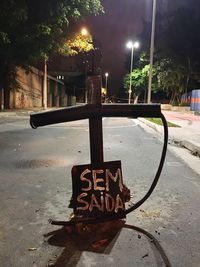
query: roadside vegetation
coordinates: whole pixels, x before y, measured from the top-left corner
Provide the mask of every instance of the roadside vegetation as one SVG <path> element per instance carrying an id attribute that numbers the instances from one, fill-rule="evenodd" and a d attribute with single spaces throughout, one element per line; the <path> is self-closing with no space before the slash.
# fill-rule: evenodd
<path id="1" fill-rule="evenodd" d="M 159 125 L 163 125 L 162 120 L 159 118 L 144 118 L 147 120 L 151 122 Z M 168 128 L 169 127 L 182 127 L 180 126 L 175 124 L 167 121 Z"/>

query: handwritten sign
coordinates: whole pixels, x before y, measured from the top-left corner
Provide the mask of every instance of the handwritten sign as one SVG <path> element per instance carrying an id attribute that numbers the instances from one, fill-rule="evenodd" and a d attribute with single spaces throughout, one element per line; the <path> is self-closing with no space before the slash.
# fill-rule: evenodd
<path id="1" fill-rule="evenodd" d="M 74 209 L 75 214 L 88 216 L 95 217 L 105 217 L 109 215 L 116 215 L 121 218 L 126 216 L 124 216 L 125 207 L 123 193 L 123 184 L 121 166 L 121 161 L 113 161 L 111 162 L 105 162 L 101 164 L 94 165 L 84 165 L 74 166 L 72 169 L 72 180 L 73 188 L 72 205 Z"/>

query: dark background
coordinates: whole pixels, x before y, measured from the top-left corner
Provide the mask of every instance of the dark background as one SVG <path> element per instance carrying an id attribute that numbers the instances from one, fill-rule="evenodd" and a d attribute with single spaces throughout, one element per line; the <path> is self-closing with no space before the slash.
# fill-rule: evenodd
<path id="1" fill-rule="evenodd" d="M 125 69 L 126 54 L 131 52 L 126 47 L 127 40 L 137 40 L 137 35 L 142 34 L 144 22 L 147 21 L 151 22 L 152 8 L 152 0 L 104 0 L 103 3 L 105 13 L 95 17 L 89 17 L 85 22 L 85 26 L 87 26 L 91 33 L 94 39 L 101 43 L 103 60 L 103 75 L 106 71 L 109 73 L 108 82 L 108 90 L 110 95 L 117 93 L 122 85 L 123 76 L 128 70 Z M 165 15 L 167 11 L 171 11 L 189 2 L 185 0 L 157 0 L 157 12 L 161 13 Z M 140 47 L 139 52 L 142 47 Z"/>

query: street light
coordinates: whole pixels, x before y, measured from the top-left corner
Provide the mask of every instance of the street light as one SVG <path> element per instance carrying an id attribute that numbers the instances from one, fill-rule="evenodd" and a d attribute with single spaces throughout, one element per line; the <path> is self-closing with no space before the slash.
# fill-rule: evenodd
<path id="1" fill-rule="evenodd" d="M 81 31 L 82 36 L 86 36 L 88 34 L 88 30 L 86 28 L 82 28 Z"/>
<path id="2" fill-rule="evenodd" d="M 106 94 L 107 92 L 107 85 L 109 73 L 107 72 L 105 73 L 106 81 L 105 87 L 106 89 Z"/>
<path id="3" fill-rule="evenodd" d="M 131 49 L 131 61 L 130 76 L 129 90 L 128 92 L 129 96 L 128 94 L 128 102 L 130 105 L 131 101 L 131 95 L 132 91 L 131 87 L 132 77 L 131 73 L 132 75 L 133 63 L 133 56 L 134 48 L 136 48 L 136 50 L 139 46 L 139 42 L 134 42 L 134 43 L 131 41 L 130 40 L 127 44 L 127 48 Z"/>
<path id="4" fill-rule="evenodd" d="M 150 53 L 150 64 L 149 73 L 148 88 L 147 103 L 150 103 L 151 101 L 151 94 L 152 80 L 153 64 L 154 47 L 155 31 L 155 26 L 156 10 L 156 0 L 153 0 L 153 4 L 152 17 L 152 23 L 151 36 Z"/>

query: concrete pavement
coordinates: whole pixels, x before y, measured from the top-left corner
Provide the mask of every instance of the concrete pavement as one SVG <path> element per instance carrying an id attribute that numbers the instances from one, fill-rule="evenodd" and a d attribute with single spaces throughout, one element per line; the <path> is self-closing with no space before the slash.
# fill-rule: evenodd
<path id="1" fill-rule="evenodd" d="M 29 130 L 27 123 L 28 113 L 26 117 L 25 126 L 27 131 L 19 131 L 18 123 L 14 123 L 13 128 L 16 132 L 8 131 L 1 135 L 1 144 L 7 144 L 2 147 L 1 160 L 1 215 L 2 221 L 0 234 L 3 241 L 0 250 L 3 256 L 1 266 L 8 267 L 13 266 L 17 267 L 28 266 L 32 267 L 47 266 L 75 266 L 79 267 L 95 265 L 100 267 L 102 262 L 104 266 L 135 266 L 139 267 L 163 265 L 156 250 L 152 249 L 151 243 L 147 241 L 141 233 L 133 233 L 127 229 L 110 242 L 107 246 L 104 253 L 94 253 L 100 239 L 108 243 L 105 234 L 94 235 L 94 229 L 88 230 L 89 234 L 76 235 L 73 240 L 73 235 L 67 235 L 63 229 L 52 232 L 53 226 L 46 223 L 49 218 L 62 219 L 68 217 L 70 211 L 66 209 L 71 196 L 71 184 L 69 176 L 72 163 L 79 163 L 88 158 L 89 151 L 86 147 L 88 139 L 88 134 L 85 130 L 81 131 L 79 127 L 55 127 L 39 129 L 37 131 Z M 135 222 L 155 235 L 165 250 L 167 255 L 174 266 L 196 267 L 199 262 L 199 194 L 200 190 L 199 177 L 170 152 L 162 175 L 164 179 L 160 179 L 158 187 L 154 195 L 142 208 L 131 214 L 127 219 L 130 226 Z M 122 160 L 126 182 L 133 193 L 133 202 L 145 192 L 154 174 L 155 157 L 160 156 L 160 142 L 138 127 L 134 127 L 130 119 L 123 119 L 116 131 L 115 118 L 107 121 L 108 130 L 105 138 L 107 142 L 106 151 L 109 157 Z M 125 127 L 120 127 L 126 121 L 129 130 Z M 73 139 L 74 143 L 80 145 L 75 147 L 69 140 Z M 141 150 L 141 143 L 146 150 Z M 144 155 L 150 155 L 148 156 L 145 160 Z M 129 147 L 135 147 L 131 151 Z M 46 234 L 44 240 L 42 234 Z"/>
<path id="2" fill-rule="evenodd" d="M 194 155 L 200 156 L 200 116 L 195 115 L 191 113 L 180 112 L 176 111 L 167 111 L 163 110 L 162 112 L 168 122 L 171 122 L 181 127 L 170 127 L 168 128 L 169 134 L 169 141 L 170 143 L 174 143 L 181 146 L 186 148 L 191 151 Z M 140 119 L 141 122 L 155 130 L 160 136 L 163 132 L 163 127 L 149 121 L 145 119 Z"/>
<path id="3" fill-rule="evenodd" d="M 3 117 L 21 116 L 27 116 L 34 112 L 38 112 L 43 111 L 45 110 L 42 108 L 28 108 L 30 109 L 26 108 L 28 109 L 12 109 L 0 110 L 0 118 Z M 52 109 L 58 109 L 56 108 L 49 108 L 44 111 L 54 110 Z"/>
<path id="4" fill-rule="evenodd" d="M 186 148 L 191 151 L 195 155 L 200 156 L 200 116 L 196 115 L 192 113 L 184 112 L 163 110 L 162 112 L 167 120 L 181 127 L 169 127 L 169 142 L 174 143 Z M 33 108 L 31 109 L 27 109 L 25 110 L 21 109 L 0 111 L 0 118 L 10 117 L 25 116 L 30 115 L 32 112 L 43 111 L 43 109 L 37 108 Z M 141 122 L 155 130 L 155 131 L 161 135 L 163 132 L 163 127 L 142 118 L 141 117 L 140 122 Z M 58 109 L 56 108 L 51 108 L 47 110 Z"/>

